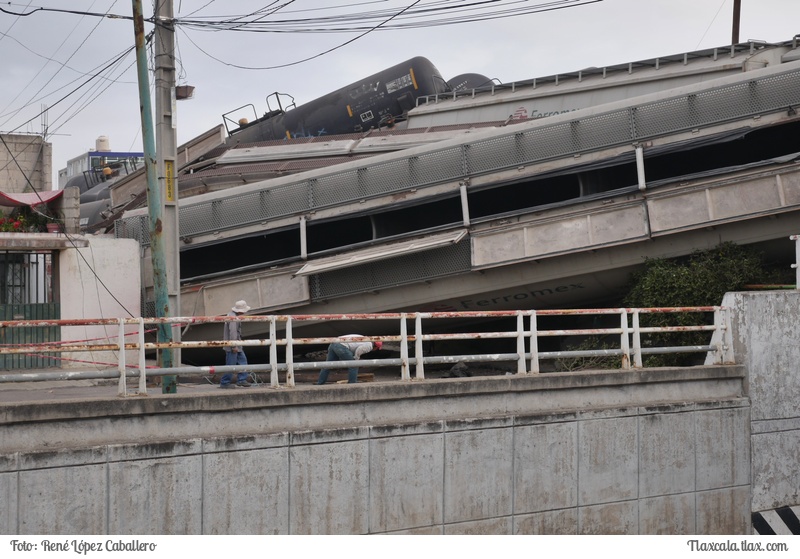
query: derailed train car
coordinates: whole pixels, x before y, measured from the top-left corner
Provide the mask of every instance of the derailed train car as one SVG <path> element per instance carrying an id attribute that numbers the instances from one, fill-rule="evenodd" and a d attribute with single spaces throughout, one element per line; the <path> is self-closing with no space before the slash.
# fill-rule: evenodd
<path id="1" fill-rule="evenodd" d="M 388 68 L 302 105 L 295 106 L 293 99 L 286 94 L 274 93 L 267 97 L 267 112 L 259 117 L 253 104 L 240 107 L 222 115 L 228 135 L 227 145 L 364 132 L 373 128 L 392 127 L 404 121 L 409 110 L 415 107 L 419 98 L 436 95 L 456 89 L 451 82 L 456 81 L 463 87 L 465 76 L 475 82 L 487 83 L 488 78 L 475 74 L 460 76 L 446 83 L 437 69 L 427 58 L 418 56 Z M 108 184 L 104 183 L 97 190 L 102 196 L 94 192 L 81 203 L 81 225 L 86 228 L 102 221 L 111 209 L 108 197 Z"/>
<path id="2" fill-rule="evenodd" d="M 245 119 L 234 120 L 232 116 L 242 114 L 243 106 L 223 115 L 229 134 L 229 144 L 356 133 L 383 126 L 390 126 L 403 119 L 406 113 L 415 106 L 417 97 L 442 93 L 449 90 L 449 86 L 434 65 L 425 57 L 415 57 L 296 107 L 291 102 L 287 107 L 281 106 L 279 94 L 272 95 L 279 106 L 253 121 Z"/>

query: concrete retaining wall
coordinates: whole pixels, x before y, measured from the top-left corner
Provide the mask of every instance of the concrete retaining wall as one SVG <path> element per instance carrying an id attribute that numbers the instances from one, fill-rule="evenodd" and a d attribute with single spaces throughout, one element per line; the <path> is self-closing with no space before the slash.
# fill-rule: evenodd
<path id="1" fill-rule="evenodd" d="M 726 295 L 722 305 L 732 308 L 734 349 L 738 364 L 743 364 L 748 371 L 748 393 L 752 403 L 752 504 L 753 512 L 800 505 L 800 292 L 796 291 L 731 293 Z"/>
<path id="2" fill-rule="evenodd" d="M 634 372 L 576 373 L 367 384 L 240 391 L 196 397 L 135 398 L 2 406 L 0 425 L 0 532 L 25 534 L 180 534 L 439 533 L 532 534 L 748 534 L 750 530 L 750 407 L 743 395 L 744 370 L 740 367 L 705 367 L 692 370 L 661 369 Z"/>

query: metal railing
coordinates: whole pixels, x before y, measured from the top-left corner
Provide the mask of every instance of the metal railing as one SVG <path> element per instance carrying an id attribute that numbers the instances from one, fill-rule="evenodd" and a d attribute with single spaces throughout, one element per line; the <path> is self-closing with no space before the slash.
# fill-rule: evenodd
<path id="1" fill-rule="evenodd" d="M 517 82 L 501 83 L 491 83 L 478 87 L 425 95 L 416 98 L 416 107 L 465 97 L 474 98 L 478 95 L 488 95 L 493 96 L 498 92 L 534 90 L 539 86 L 546 85 L 551 83 L 555 85 L 572 80 L 579 82 L 591 76 L 600 76 L 604 79 L 616 73 L 632 74 L 635 69 L 643 68 L 657 70 L 675 64 L 686 66 L 692 60 L 706 60 L 731 59 L 740 54 L 751 56 L 759 49 L 784 45 L 792 49 L 797 47 L 799 37 L 795 36 L 792 41 L 774 44 L 770 44 L 751 40 L 745 43 L 733 44 L 726 48 L 718 47 L 680 54 L 671 55 L 602 67 L 594 67 L 576 71 L 531 78 Z M 712 67 L 710 71 L 719 70 Z"/>
<path id="2" fill-rule="evenodd" d="M 295 387 L 295 372 L 327 368 L 338 369 L 352 367 L 399 367 L 401 381 L 415 380 L 425 380 L 425 366 L 432 365 L 511 362 L 516 364 L 516 375 L 540 374 L 541 361 L 572 358 L 619 357 L 620 369 L 641 368 L 645 355 L 684 353 L 706 353 L 708 364 L 734 363 L 728 308 L 716 306 L 672 308 L 490 311 L 486 312 L 433 312 L 321 315 L 270 315 L 231 317 L 192 317 L 14 321 L 0 321 L 0 328 L 71 326 L 116 326 L 116 338 L 0 347 L 0 354 L 15 353 L 57 354 L 75 352 L 107 352 L 116 356 L 116 366 L 94 371 L 64 370 L 57 372 L 18 371 L 0 374 L 0 383 L 11 382 L 82 379 L 119 379 L 119 395 L 128 395 L 127 378 L 138 379 L 138 394 L 146 394 L 146 378 L 167 375 L 208 375 L 240 372 L 269 373 L 271 387 L 279 387 L 282 372 L 285 387 Z M 350 361 L 294 362 L 295 351 L 304 346 L 326 344 L 336 341 L 336 337 L 295 337 L 292 330 L 300 325 L 328 321 L 345 322 L 357 332 L 359 323 L 370 322 L 370 331 L 397 332 L 392 334 L 365 336 L 364 340 L 381 341 L 399 349 L 399 357 Z M 221 348 L 235 345 L 269 348 L 269 362 L 235 366 L 178 366 L 166 369 L 146 366 L 146 352 L 168 348 Z M 268 326 L 269 337 L 230 341 L 186 341 L 163 343 L 146 341 L 147 327 L 166 323 L 177 327 L 228 322 L 234 320 L 249 323 L 263 323 Z M 467 355 L 435 354 L 426 351 L 426 343 L 470 340 L 477 347 L 483 340 L 505 340 L 515 341 L 515 350 L 508 353 L 472 351 Z M 656 346 L 644 342 L 651 334 L 706 332 L 710 343 L 703 345 Z M 607 341 L 587 349 L 540 351 L 541 339 L 550 338 L 573 338 L 617 340 L 609 346 Z M 589 328 L 540 328 L 541 321 L 564 321 L 570 317 L 609 321 L 613 324 Z M 683 325 L 644 327 L 639 322 L 644 314 L 681 315 Z M 516 327 L 503 331 L 474 331 L 476 320 L 513 319 Z M 137 352 L 137 365 L 128 365 L 127 352 Z M 446 321 L 447 331 L 436 333 L 436 321 Z M 278 346 L 286 347 L 283 363 L 278 360 Z"/>

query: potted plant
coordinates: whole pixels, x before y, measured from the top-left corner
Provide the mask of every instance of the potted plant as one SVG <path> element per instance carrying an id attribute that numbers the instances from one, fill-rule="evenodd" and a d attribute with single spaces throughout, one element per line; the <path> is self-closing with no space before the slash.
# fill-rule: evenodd
<path id="1" fill-rule="evenodd" d="M 47 232 L 54 232 L 59 233 L 64 231 L 64 220 L 62 215 L 60 212 L 54 211 L 48 207 L 46 213 L 43 213 L 45 228 Z"/>
<path id="2" fill-rule="evenodd" d="M 46 228 L 47 232 L 59 233 L 63 232 L 63 222 L 54 218 L 46 223 Z"/>

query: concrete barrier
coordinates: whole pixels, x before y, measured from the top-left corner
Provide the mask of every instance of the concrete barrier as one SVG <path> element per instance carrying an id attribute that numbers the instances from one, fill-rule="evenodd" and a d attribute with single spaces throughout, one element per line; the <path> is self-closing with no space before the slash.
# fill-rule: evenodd
<path id="1" fill-rule="evenodd" d="M 750 529 L 750 403 L 744 395 L 745 369 L 735 366 L 713 366 L 684 370 L 670 369 L 512 376 L 259 390 L 217 394 L 3 405 L 0 415 L 0 532 L 19 534 L 237 534 L 389 533 L 572 534 L 748 534 Z"/>
<path id="2" fill-rule="evenodd" d="M 748 372 L 747 393 L 752 402 L 752 452 L 753 480 L 752 509 L 756 512 L 800 505 L 800 414 L 797 409 L 800 398 L 800 291 L 789 291 L 727 293 L 723 304 L 732 308 L 734 350 L 738 362 L 744 365 Z"/>

